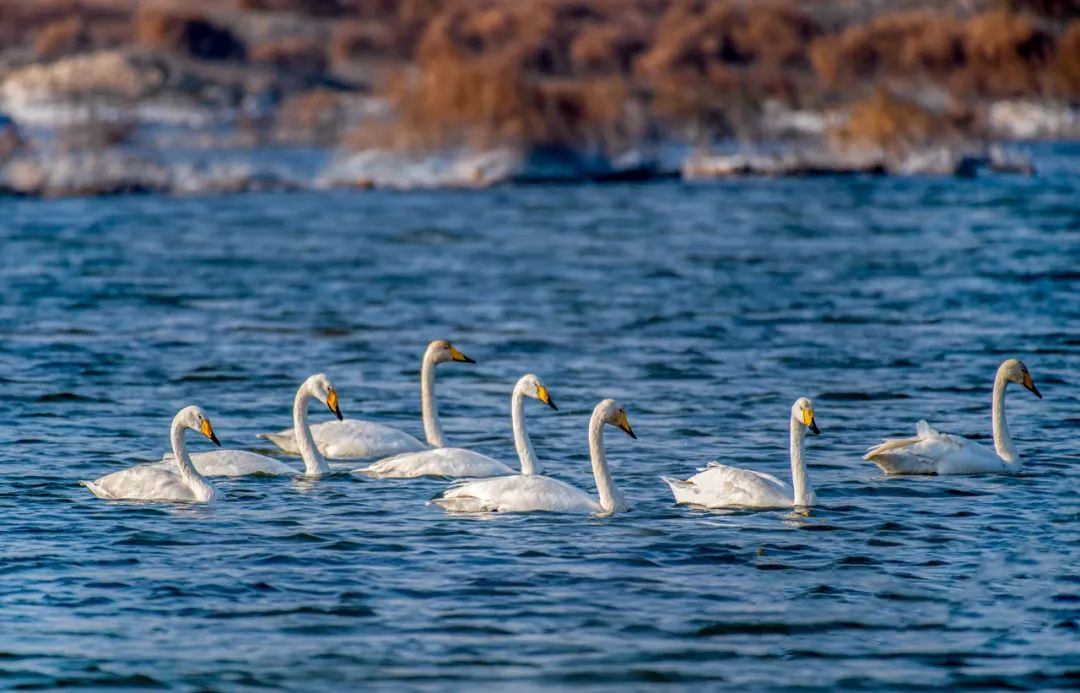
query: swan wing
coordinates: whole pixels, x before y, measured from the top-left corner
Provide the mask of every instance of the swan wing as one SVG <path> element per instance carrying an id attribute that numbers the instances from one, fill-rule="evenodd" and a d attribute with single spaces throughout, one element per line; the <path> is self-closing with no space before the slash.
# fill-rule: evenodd
<path id="1" fill-rule="evenodd" d="M 602 507 L 595 499 L 583 491 L 561 481 L 545 476 L 521 474 L 484 479 L 462 481 L 451 486 L 430 501 L 453 513 L 504 512 L 534 512 L 597 513 L 603 512 Z"/>
<path id="2" fill-rule="evenodd" d="M 481 454 L 463 448 L 438 448 L 419 452 L 401 454 L 381 460 L 365 468 L 355 471 L 377 478 L 412 478 L 428 476 L 451 478 L 474 478 L 513 475 L 516 471 L 503 463 Z"/>
<path id="3" fill-rule="evenodd" d="M 267 456 L 243 450 L 214 450 L 191 454 L 192 463 L 201 475 L 215 477 L 234 477 L 252 475 L 279 476 L 301 476 L 301 471 L 283 462 Z M 163 464 L 175 466 L 175 458 L 171 452 L 163 456 Z"/>
<path id="4" fill-rule="evenodd" d="M 896 475 L 946 475 L 992 473 L 1002 473 L 1006 471 L 1005 464 L 995 452 L 976 442 L 958 436 L 941 433 L 933 428 L 925 421 L 919 421 L 916 427 L 916 435 L 910 438 L 896 439 L 886 439 L 880 444 L 868 450 L 863 458 L 873 462 L 887 474 Z"/>
<path id="5" fill-rule="evenodd" d="M 108 500 L 130 500 L 184 502 L 194 502 L 198 500 L 192 491 L 184 482 L 178 472 L 159 463 L 139 465 L 103 476 L 92 482 L 86 481 L 79 482 L 85 486 L 97 497 Z"/>
<path id="6" fill-rule="evenodd" d="M 714 462 L 698 473 L 686 480 L 661 477 L 670 487 L 677 504 L 687 504 L 713 508 L 730 507 L 763 508 L 792 507 L 794 494 L 790 486 L 774 476 L 760 472 L 721 464 Z"/>
<path id="7" fill-rule="evenodd" d="M 320 453 L 330 459 L 356 459 L 387 456 L 426 450 L 427 446 L 416 438 L 400 430 L 374 422 L 352 419 L 340 421 L 328 421 L 311 426 L 312 434 Z M 268 439 L 284 451 L 294 454 L 299 454 L 294 428 L 290 428 L 279 432 L 259 434 L 261 438 Z"/>

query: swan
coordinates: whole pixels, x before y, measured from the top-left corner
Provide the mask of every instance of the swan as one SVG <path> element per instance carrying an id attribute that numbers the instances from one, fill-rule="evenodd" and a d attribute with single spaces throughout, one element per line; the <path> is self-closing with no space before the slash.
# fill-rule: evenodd
<path id="1" fill-rule="evenodd" d="M 1042 395 L 1036 387 L 1026 366 L 1018 359 L 1008 359 L 999 366 L 994 380 L 992 406 L 992 424 L 994 451 L 971 440 L 952 435 L 939 433 L 924 420 L 917 422 L 915 437 L 902 439 L 888 439 L 867 451 L 863 458 L 873 462 L 888 475 L 915 475 L 1018 474 L 1022 468 L 1022 460 L 1009 434 L 1005 418 L 1004 399 L 1008 382 L 1019 383 L 1041 399 Z"/>
<path id="2" fill-rule="evenodd" d="M 221 494 L 195 469 L 187 452 L 184 437 L 185 429 L 196 430 L 216 444 L 220 445 L 209 420 L 201 408 L 194 406 L 188 406 L 177 413 L 171 424 L 170 436 L 173 453 L 178 463 L 168 467 L 156 463 L 139 465 L 103 476 L 94 481 L 81 481 L 96 497 L 108 500 L 128 500 L 186 502 L 207 502 L 220 498 Z"/>
<path id="3" fill-rule="evenodd" d="M 311 431 L 319 453 L 331 459 L 352 459 L 382 457 L 446 446 L 435 402 L 435 365 L 446 362 L 476 363 L 445 340 L 436 340 L 429 344 L 423 356 L 421 375 L 421 392 L 422 414 L 427 445 L 409 434 L 394 428 L 373 422 L 353 419 L 326 422 L 312 426 Z M 300 453 L 293 428 L 275 433 L 258 434 L 262 438 L 268 439 L 284 451 L 293 454 Z"/>
<path id="4" fill-rule="evenodd" d="M 308 422 L 308 403 L 313 397 L 325 404 L 340 421 L 342 417 L 338 403 L 338 396 L 331 382 L 325 374 L 317 374 L 309 377 L 301 385 L 294 398 L 293 411 L 294 430 L 302 431 L 298 444 L 304 463 L 303 472 L 283 462 L 267 456 L 244 450 L 221 450 L 190 454 L 191 461 L 200 474 L 207 476 L 226 476 L 230 477 L 250 475 L 297 476 L 302 474 L 312 477 L 321 477 L 330 473 L 329 465 L 317 449 L 312 439 Z M 175 457 L 169 453 L 161 464 L 175 465 Z"/>
<path id="5" fill-rule="evenodd" d="M 365 468 L 353 471 L 377 478 L 413 478 L 425 476 L 434 476 L 448 478 L 473 478 L 498 476 L 514 474 L 514 470 L 505 464 L 487 456 L 463 448 L 437 448 L 418 452 L 398 455 L 381 460 Z M 525 475 L 536 474 L 536 458 L 525 427 L 524 414 L 524 398 L 529 397 L 540 401 L 557 410 L 546 388 L 535 374 L 526 374 L 518 380 L 512 392 L 511 405 L 512 422 L 515 444 L 521 464 L 521 473 Z"/>
<path id="6" fill-rule="evenodd" d="M 625 409 L 614 400 L 602 400 L 595 408 L 589 422 L 589 444 L 592 469 L 600 500 L 568 484 L 547 476 L 525 474 L 461 482 L 451 486 L 429 502 L 440 506 L 448 512 L 461 513 L 500 512 L 527 512 L 542 511 L 607 515 L 628 510 L 629 506 L 611 478 L 603 446 L 602 429 L 605 423 L 618 427 L 632 438 L 637 438 L 630 426 Z"/>
<path id="7" fill-rule="evenodd" d="M 685 481 L 661 476 L 670 487 L 677 504 L 688 504 L 711 508 L 735 507 L 748 508 L 774 508 L 811 507 L 817 500 L 807 476 L 803 456 L 807 428 L 814 435 L 820 434 L 811 400 L 805 397 L 797 400 L 792 407 L 790 419 L 790 462 L 794 488 L 772 475 L 713 462 Z"/>

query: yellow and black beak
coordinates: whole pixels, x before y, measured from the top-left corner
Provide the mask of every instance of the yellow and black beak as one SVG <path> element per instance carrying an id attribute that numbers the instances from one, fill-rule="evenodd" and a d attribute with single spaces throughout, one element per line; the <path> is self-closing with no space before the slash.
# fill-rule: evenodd
<path id="1" fill-rule="evenodd" d="M 616 425 L 633 439 L 637 439 L 636 435 L 633 431 L 630 425 L 625 411 L 618 413 Z"/>
<path id="2" fill-rule="evenodd" d="M 336 391 L 332 388 L 330 388 L 328 394 L 326 404 L 339 421 L 344 419 L 340 410 L 338 402 L 338 397 Z"/>
<path id="3" fill-rule="evenodd" d="M 822 432 L 817 425 L 815 420 L 814 411 L 807 409 L 803 409 L 803 421 L 813 435 L 818 435 Z"/>
<path id="4" fill-rule="evenodd" d="M 461 352 L 451 345 L 449 345 L 448 350 L 453 361 L 475 364 L 477 362 Z"/>
<path id="5" fill-rule="evenodd" d="M 1042 395 L 1041 394 L 1035 385 L 1029 373 L 1025 371 L 1023 375 L 1023 379 L 1022 383 L 1024 387 L 1041 399 Z"/>
<path id="6" fill-rule="evenodd" d="M 559 410 L 551 398 L 546 387 L 542 385 L 538 385 L 538 400 L 546 404 L 554 410 Z"/>
<path id="7" fill-rule="evenodd" d="M 222 445 L 221 444 L 215 433 L 209 420 L 204 418 L 201 423 L 200 430 L 201 434 L 210 440 L 218 446 Z"/>

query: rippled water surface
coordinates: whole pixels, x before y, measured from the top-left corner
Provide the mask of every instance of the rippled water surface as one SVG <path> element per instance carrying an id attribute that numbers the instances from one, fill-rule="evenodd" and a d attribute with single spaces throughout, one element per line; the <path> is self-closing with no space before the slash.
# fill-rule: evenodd
<path id="1" fill-rule="evenodd" d="M 198 199 L 133 198 L 65 201 L 4 201 L 0 229 L 0 687 L 163 686 L 180 689 L 557 687 L 738 686 L 747 689 L 1068 688 L 1080 685 L 1080 391 L 1080 182 L 1073 158 L 1039 178 L 753 180 L 693 186 L 534 187 L 473 192 L 309 194 Z M 548 515 L 455 518 L 424 502 L 446 484 L 438 481 L 371 481 L 343 473 L 315 482 L 260 478 L 219 480 L 225 501 L 201 508 L 98 501 L 76 483 L 165 453 L 170 419 L 183 404 L 202 404 L 226 446 L 259 449 L 255 433 L 288 426 L 294 388 L 311 372 L 326 371 L 337 385 L 345 415 L 375 419 L 420 434 L 417 370 L 426 341 L 444 336 L 480 363 L 439 366 L 439 398 L 448 440 L 513 462 L 508 395 L 517 376 L 532 370 L 546 382 L 561 411 L 528 403 L 529 427 L 545 472 L 593 491 L 586 446 L 587 414 L 601 397 L 624 402 L 639 441 L 610 431 L 606 448 L 633 511 L 605 519 Z M 860 453 L 882 437 L 910 433 L 918 419 L 990 443 L 990 386 L 997 363 L 1010 355 L 1024 359 L 1046 399 L 1010 388 L 1009 424 L 1029 467 L 1019 478 L 884 478 Z M 725 514 L 675 507 L 658 474 L 685 476 L 714 458 L 787 477 L 787 416 L 801 394 L 814 398 L 823 435 L 809 440 L 807 457 L 821 503 L 808 517 L 782 511 Z"/>

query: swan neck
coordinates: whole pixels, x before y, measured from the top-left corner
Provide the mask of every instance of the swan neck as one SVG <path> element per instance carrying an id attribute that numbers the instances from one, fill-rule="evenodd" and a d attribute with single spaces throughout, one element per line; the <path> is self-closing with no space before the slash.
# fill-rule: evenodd
<path id="1" fill-rule="evenodd" d="M 804 506 L 808 507 L 814 505 L 816 498 L 814 491 L 807 477 L 807 471 L 804 458 L 806 428 L 792 417 L 790 423 L 790 460 L 794 495 L 793 502 L 794 506 Z"/>
<path id="2" fill-rule="evenodd" d="M 1007 427 L 1005 411 L 1005 394 L 1008 382 L 1004 374 L 999 371 L 995 379 L 993 392 L 992 409 L 992 427 L 994 444 L 996 453 L 1007 463 L 1020 463 L 1019 454 L 1012 441 Z"/>
<path id="3" fill-rule="evenodd" d="M 602 412 L 598 410 L 593 413 L 589 427 L 589 444 L 592 469 L 599 496 L 600 505 L 607 514 L 616 511 L 622 503 L 622 496 L 611 478 L 603 443 L 603 435 L 604 417 Z"/>
<path id="4" fill-rule="evenodd" d="M 327 462 L 318 449 L 313 436 L 308 419 L 308 404 L 311 396 L 302 385 L 294 398 L 293 415 L 294 430 L 297 442 L 305 467 L 305 474 L 312 476 L 322 476 L 328 474 L 330 470 Z"/>
<path id="5" fill-rule="evenodd" d="M 534 450 L 525 425 L 524 403 L 525 395 L 515 388 L 512 398 L 512 404 L 511 409 L 513 433 L 515 446 L 521 465 L 521 475 L 536 475 L 537 462 Z"/>
<path id="6" fill-rule="evenodd" d="M 178 420 L 174 420 L 170 430 L 170 439 L 172 450 L 181 478 L 187 487 L 191 490 L 198 500 L 203 501 L 208 500 L 214 496 L 214 490 L 207 480 L 197 470 L 194 466 L 186 447 L 185 428 Z"/>
<path id="7" fill-rule="evenodd" d="M 422 364 L 421 379 L 421 393 L 422 415 L 426 440 L 430 446 L 437 448 L 447 447 L 444 439 L 435 399 L 435 372 L 436 364 L 426 353 Z"/>

